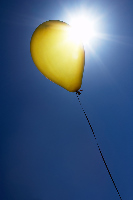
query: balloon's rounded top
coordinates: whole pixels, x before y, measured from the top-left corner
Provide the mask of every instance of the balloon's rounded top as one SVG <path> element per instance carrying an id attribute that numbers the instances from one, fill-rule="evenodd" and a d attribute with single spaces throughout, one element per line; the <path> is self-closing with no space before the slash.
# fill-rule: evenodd
<path id="1" fill-rule="evenodd" d="M 75 41 L 72 34 L 71 33 L 71 27 L 67 24 L 64 22 L 56 20 L 50 20 L 39 25 L 34 32 L 31 38 L 30 47 L 31 55 L 34 62 L 36 66 L 40 71 L 43 75 L 55 83 L 59 85 L 67 90 L 71 92 L 75 92 L 76 91 L 81 87 L 84 68 L 84 58 L 85 60 L 84 50 L 83 46 L 81 42 L 75 42 Z"/>

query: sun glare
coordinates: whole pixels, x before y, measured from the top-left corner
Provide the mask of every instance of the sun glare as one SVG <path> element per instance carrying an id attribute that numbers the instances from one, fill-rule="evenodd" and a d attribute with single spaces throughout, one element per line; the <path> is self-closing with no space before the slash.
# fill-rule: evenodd
<path id="1" fill-rule="evenodd" d="M 89 45 L 94 39 L 98 34 L 97 29 L 98 28 L 97 24 L 97 20 L 93 18 L 91 18 L 93 17 L 85 14 L 86 13 L 81 13 L 83 14 L 80 14 L 69 17 L 69 22 L 68 22 L 71 27 L 71 35 L 75 41 L 77 40 L 78 42 L 78 40 L 82 41 L 83 45 Z"/>
<path id="2" fill-rule="evenodd" d="M 73 42 L 82 43 L 84 47 L 85 53 L 87 55 L 91 54 L 90 53 L 95 57 L 97 62 L 101 64 L 103 67 L 103 64 L 100 58 L 97 53 L 96 48 L 98 48 L 100 43 L 100 39 L 104 39 L 104 35 L 102 34 L 105 30 L 106 29 L 105 16 L 103 13 L 101 15 L 98 10 L 93 8 L 86 8 L 81 6 L 78 10 L 76 8 L 72 10 L 66 10 L 65 19 L 64 21 L 69 24 L 71 28 L 69 30 L 69 37 L 72 41 Z"/>
<path id="3" fill-rule="evenodd" d="M 93 21 L 89 21 L 86 17 L 82 16 L 78 16 L 80 17 L 74 18 L 72 19 L 70 23 L 70 24 L 72 28 L 72 32 L 73 36 L 77 38 L 78 40 L 78 38 L 85 44 L 89 42 L 89 40 L 91 40 L 94 36 L 95 38 L 95 34 L 94 25 Z"/>

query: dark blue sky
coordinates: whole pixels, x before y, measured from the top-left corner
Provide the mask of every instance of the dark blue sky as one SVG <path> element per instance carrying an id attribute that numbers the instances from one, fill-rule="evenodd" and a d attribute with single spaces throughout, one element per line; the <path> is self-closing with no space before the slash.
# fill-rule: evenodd
<path id="1" fill-rule="evenodd" d="M 97 57 L 90 52 L 86 50 L 85 67 L 82 86 L 83 92 L 80 98 L 83 106 L 91 123 L 103 154 L 114 180 L 123 200 L 133 200 L 133 109 L 133 14 L 133 2 L 130 0 L 118 0 L 114 1 L 106 0 L 87 1 L 57 0 L 54 1 L 36 0 L 11 1 L 3 0 L 0 6 L 0 106 L 0 200 L 109 200 L 117 200 L 119 198 L 102 160 L 90 129 L 77 100 L 75 93 L 71 93 L 49 81 L 38 71 L 33 62 L 30 53 L 30 39 L 36 27 L 41 23 L 48 20 L 59 20 L 67 22 L 65 11 L 73 12 L 82 6 L 87 9 L 92 8 L 103 15 L 104 26 L 102 27 L 105 33 L 112 35 L 112 40 L 97 40 L 96 51 Z"/>

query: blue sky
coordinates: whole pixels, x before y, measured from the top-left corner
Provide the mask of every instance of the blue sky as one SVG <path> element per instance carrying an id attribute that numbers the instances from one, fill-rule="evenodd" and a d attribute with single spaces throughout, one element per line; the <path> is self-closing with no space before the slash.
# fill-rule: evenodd
<path id="1" fill-rule="evenodd" d="M 0 104 L 1 106 L 0 115 L 0 200 L 69 200 L 115 200 L 120 199 L 114 187 L 102 160 L 89 126 L 78 102 L 75 93 L 71 93 L 46 79 L 38 70 L 33 63 L 30 53 L 30 39 L 36 27 L 43 22 L 49 20 L 59 20 L 67 22 L 67 14 L 84 7 L 89 10 L 94 10 L 98 15 L 102 15 L 101 31 L 111 36 L 110 40 L 104 40 L 97 39 L 94 46 L 95 54 L 88 50 L 85 50 L 85 67 L 83 76 L 82 87 L 83 91 L 80 97 L 81 102 L 86 112 L 95 133 L 98 142 L 110 171 L 123 200 L 133 200 L 133 195 L 132 191 L 133 185 L 133 118 L 133 29 L 132 23 L 133 19 L 133 4 L 131 0 L 115 1 L 104 0 L 94 1 L 61 1 L 57 0 L 53 1 L 32 0 L 22 1 L 13 1 L 4 0 L 0 6 L 0 22 L 1 26 L 0 41 Z"/>

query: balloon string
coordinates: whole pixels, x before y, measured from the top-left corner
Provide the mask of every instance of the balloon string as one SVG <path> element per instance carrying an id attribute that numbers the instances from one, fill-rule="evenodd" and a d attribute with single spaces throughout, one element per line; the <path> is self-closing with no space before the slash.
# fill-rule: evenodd
<path id="1" fill-rule="evenodd" d="M 109 169 L 104 158 L 98 143 L 97 142 L 97 146 L 103 161 L 107 170 L 110 177 L 117 192 L 121 200 L 122 200 L 121 196 L 119 192 L 113 179 Z M 96 139 L 96 137 L 94 133 L 93 129 L 87 116 L 85 111 L 82 106 L 79 98 L 79 96 L 77 93 L 76 97 L 77 95 L 78 100 L 83 112 L 84 112 L 84 114 L 87 120 L 93 134 L 95 141 Z"/>

